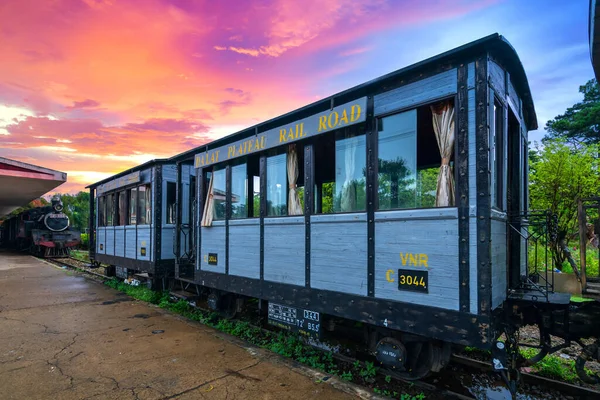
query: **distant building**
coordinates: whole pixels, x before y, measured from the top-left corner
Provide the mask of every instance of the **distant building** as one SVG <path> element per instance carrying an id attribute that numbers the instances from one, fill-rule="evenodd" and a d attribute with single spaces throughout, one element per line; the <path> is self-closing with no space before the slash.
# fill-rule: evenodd
<path id="1" fill-rule="evenodd" d="M 590 0 L 589 29 L 589 38 L 591 58 L 592 63 L 595 75 L 597 80 L 600 80 L 600 0 Z"/>

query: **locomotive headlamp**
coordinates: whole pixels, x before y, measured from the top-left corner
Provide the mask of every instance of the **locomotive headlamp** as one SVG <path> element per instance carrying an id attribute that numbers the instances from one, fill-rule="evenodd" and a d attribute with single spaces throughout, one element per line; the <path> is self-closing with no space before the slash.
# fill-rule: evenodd
<path id="1" fill-rule="evenodd" d="M 51 201 L 52 207 L 56 212 L 61 212 L 63 209 L 63 205 L 61 200 L 59 196 L 55 195 L 52 199 Z"/>

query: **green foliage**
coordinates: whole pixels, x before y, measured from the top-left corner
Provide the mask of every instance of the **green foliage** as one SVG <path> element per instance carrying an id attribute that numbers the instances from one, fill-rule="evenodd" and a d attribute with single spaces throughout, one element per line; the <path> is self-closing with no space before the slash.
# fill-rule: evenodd
<path id="1" fill-rule="evenodd" d="M 89 234 L 87 233 L 82 233 L 81 236 L 81 245 L 80 245 L 82 249 L 89 249 Z"/>
<path id="2" fill-rule="evenodd" d="M 546 129 L 549 134 L 547 139 L 563 138 L 574 144 L 600 144 L 600 89 L 596 80 L 592 79 L 584 85 L 580 86 L 579 91 L 584 97 L 583 101 L 575 104 L 567 109 L 565 113 L 556 117 L 547 123 Z"/>
<path id="3" fill-rule="evenodd" d="M 81 232 L 85 232 L 88 227 L 89 221 L 89 192 L 82 191 L 74 195 L 66 194 L 59 194 L 64 207 L 63 211 L 69 218 L 72 228 Z"/>
<path id="4" fill-rule="evenodd" d="M 89 253 L 87 251 L 75 250 L 71 250 L 71 257 L 73 257 L 73 258 L 84 262 L 88 262 L 90 261 L 89 257 Z"/>
<path id="5" fill-rule="evenodd" d="M 572 238 L 576 237 L 577 229 L 577 199 L 588 197 L 596 195 L 600 182 L 598 172 L 598 145 L 580 145 L 577 149 L 569 145 L 562 139 L 546 140 L 543 147 L 536 147 L 536 157 L 532 165 L 530 176 L 530 192 L 531 210 L 549 210 L 558 215 L 558 225 L 559 239 L 567 245 Z M 553 255 L 558 268 L 562 266 L 565 256 L 560 248 L 559 243 L 553 243 L 552 247 Z"/>
<path id="6" fill-rule="evenodd" d="M 353 376 L 352 372 L 348 371 L 345 371 L 345 372 L 341 374 L 341 378 L 344 380 L 348 381 L 352 381 L 353 380 Z"/>
<path id="7" fill-rule="evenodd" d="M 361 369 L 360 372 L 360 376 L 364 378 L 365 379 L 371 379 L 375 377 L 377 372 L 377 369 L 372 362 L 365 362 L 365 368 Z"/>
<path id="8" fill-rule="evenodd" d="M 578 381 L 578 377 L 575 371 L 575 361 L 571 359 L 565 359 L 559 356 L 549 355 L 531 367 L 532 371 L 542 376 L 553 379 L 558 379 L 567 382 L 574 382 Z M 523 348 L 519 350 L 522 355 L 529 358 L 535 355 L 538 351 L 537 349 L 527 348 Z"/>

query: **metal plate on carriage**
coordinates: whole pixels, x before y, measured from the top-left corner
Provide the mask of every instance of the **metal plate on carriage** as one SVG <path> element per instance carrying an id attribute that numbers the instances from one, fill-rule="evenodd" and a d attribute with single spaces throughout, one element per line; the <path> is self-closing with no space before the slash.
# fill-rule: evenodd
<path id="1" fill-rule="evenodd" d="M 269 302 L 268 309 L 268 324 L 290 331 L 298 332 L 303 335 L 307 336 L 320 337 L 320 327 L 321 329 L 320 313 L 314 311 L 281 305 Z"/>
<path id="2" fill-rule="evenodd" d="M 398 289 L 402 290 L 420 292 L 424 293 L 428 293 L 428 271 L 418 270 L 402 269 L 398 269 Z"/>

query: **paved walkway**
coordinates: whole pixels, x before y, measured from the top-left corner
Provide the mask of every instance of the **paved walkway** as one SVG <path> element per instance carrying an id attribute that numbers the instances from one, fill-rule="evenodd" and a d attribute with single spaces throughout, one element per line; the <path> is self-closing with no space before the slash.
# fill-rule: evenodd
<path id="1" fill-rule="evenodd" d="M 322 399 L 333 400 L 355 398 L 326 383 L 315 383 L 316 379 L 302 374 L 263 351 L 253 351 L 235 344 L 226 336 L 208 327 L 186 321 L 157 308 L 131 299 L 99 283 L 55 267 L 29 256 L 15 255 L 0 252 L 0 399 L 215 399 Z"/>

